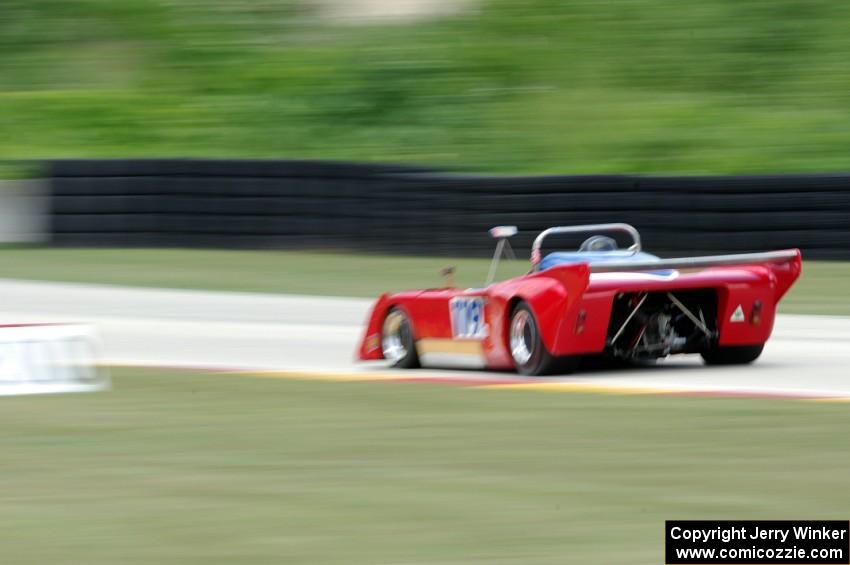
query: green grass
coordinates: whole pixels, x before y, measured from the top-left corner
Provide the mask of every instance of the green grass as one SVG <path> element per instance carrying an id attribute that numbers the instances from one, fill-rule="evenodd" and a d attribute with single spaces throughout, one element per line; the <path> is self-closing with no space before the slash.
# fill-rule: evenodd
<path id="1" fill-rule="evenodd" d="M 0 9 L 0 132 L 0 159 L 143 156 L 296 157 L 403 161 L 503 172 L 759 172 L 841 170 L 850 169 L 850 33 L 850 4 L 833 0 L 742 2 L 735 0 L 671 1 L 481 0 L 472 11 L 448 18 L 387 26 L 335 25 L 317 15 L 313 1 L 181 0 L 4 0 Z"/>
<path id="2" fill-rule="evenodd" d="M 847 519 L 846 498 L 835 495 L 850 490 L 850 444 L 846 432 L 850 422 L 848 406 L 789 401 L 611 396 L 469 389 L 419 384 L 305 382 L 218 375 L 117 370 L 114 392 L 1 399 L 0 532 L 4 563 L 132 564 L 331 563 L 488 563 L 602 563 L 661 564 L 664 519 Z"/>
<path id="3" fill-rule="evenodd" d="M 384 292 L 440 286 L 445 282 L 438 274 L 439 269 L 448 265 L 457 265 L 456 285 L 464 287 L 480 286 L 484 282 L 490 262 L 486 259 L 460 259 L 384 256 L 318 252 L 244 251 L 162 249 L 73 249 L 0 247 L 0 277 L 12 278 L 173 288 L 369 297 L 375 297 Z M 850 278 L 850 263 L 805 261 L 803 274 L 781 305 L 781 312 L 844 315 L 850 315 L 850 294 L 847 282 Z M 528 261 L 503 261 L 498 278 L 520 275 L 529 269 Z"/>
<path id="4" fill-rule="evenodd" d="M 365 255 L 319 252 L 198 250 L 174 249 L 87 249 L 27 248 L 0 248 L 0 277 L 176 288 L 373 297 L 383 292 L 444 285 L 446 280 L 438 275 L 440 268 L 455 264 L 458 269 L 456 283 L 465 286 L 481 286 L 486 278 L 489 260 Z M 500 273 L 505 276 L 521 274 L 529 269 L 528 261 L 507 263 Z"/>
<path id="5" fill-rule="evenodd" d="M 780 311 L 788 313 L 802 313 L 836 315 L 850 315 L 850 263 L 842 262 L 818 262 L 808 261 L 803 263 L 803 274 L 781 304 Z"/>

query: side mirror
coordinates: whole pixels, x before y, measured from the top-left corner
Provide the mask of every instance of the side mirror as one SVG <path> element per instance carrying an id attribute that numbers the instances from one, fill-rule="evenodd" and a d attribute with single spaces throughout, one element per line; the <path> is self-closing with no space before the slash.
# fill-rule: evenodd
<path id="1" fill-rule="evenodd" d="M 496 226 L 489 230 L 490 235 L 498 241 L 491 265 L 485 284 L 485 286 L 489 286 L 494 280 L 499 261 L 506 249 L 509 253 L 511 257 L 514 255 L 509 243 L 508 239 L 518 233 L 518 228 L 515 226 Z"/>
<path id="2" fill-rule="evenodd" d="M 454 279 L 454 274 L 456 270 L 456 266 L 448 266 L 443 268 L 439 272 L 440 276 L 446 277 L 447 287 L 451 288 L 455 288 Z"/>
<path id="3" fill-rule="evenodd" d="M 518 233 L 518 229 L 517 226 L 497 226 L 490 229 L 489 232 L 491 236 L 496 239 L 504 239 L 512 237 Z"/>

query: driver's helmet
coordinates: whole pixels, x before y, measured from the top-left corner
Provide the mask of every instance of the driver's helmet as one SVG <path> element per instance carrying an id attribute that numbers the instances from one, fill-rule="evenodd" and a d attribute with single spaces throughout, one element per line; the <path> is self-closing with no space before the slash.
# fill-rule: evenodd
<path id="1" fill-rule="evenodd" d="M 615 239 L 607 236 L 595 235 L 583 241 L 579 249 L 580 252 L 614 251 L 618 249 Z"/>

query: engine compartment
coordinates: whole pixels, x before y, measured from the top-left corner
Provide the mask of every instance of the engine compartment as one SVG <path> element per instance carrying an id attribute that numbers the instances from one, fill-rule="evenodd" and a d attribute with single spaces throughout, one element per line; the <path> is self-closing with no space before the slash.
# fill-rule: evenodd
<path id="1" fill-rule="evenodd" d="M 606 337 L 606 353 L 618 359 L 639 361 L 661 358 L 673 354 L 702 352 L 710 348 L 717 338 L 717 292 L 713 289 L 694 289 L 690 290 L 619 293 L 615 298 Z"/>

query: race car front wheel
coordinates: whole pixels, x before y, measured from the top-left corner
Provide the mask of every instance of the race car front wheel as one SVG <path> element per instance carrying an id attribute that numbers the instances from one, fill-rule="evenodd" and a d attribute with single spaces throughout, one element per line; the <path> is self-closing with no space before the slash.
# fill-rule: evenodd
<path id="1" fill-rule="evenodd" d="M 406 368 L 415 368 L 420 365 L 415 347 L 411 322 L 402 309 L 392 308 L 385 317 L 382 328 L 382 351 L 384 358 L 390 361 L 393 367 Z"/>
<path id="2" fill-rule="evenodd" d="M 562 358 L 554 357 L 546 348 L 542 340 L 537 322 L 531 309 L 527 303 L 519 302 L 512 311 L 508 334 L 508 344 L 516 370 L 521 374 L 531 376 L 547 375 L 556 372 L 566 373 L 574 371 L 580 359 L 576 357 Z"/>
<path id="3" fill-rule="evenodd" d="M 707 365 L 727 365 L 746 364 L 754 362 L 761 354 L 765 345 L 763 344 L 748 346 L 715 346 L 708 350 L 701 353 L 704 360 Z"/>

